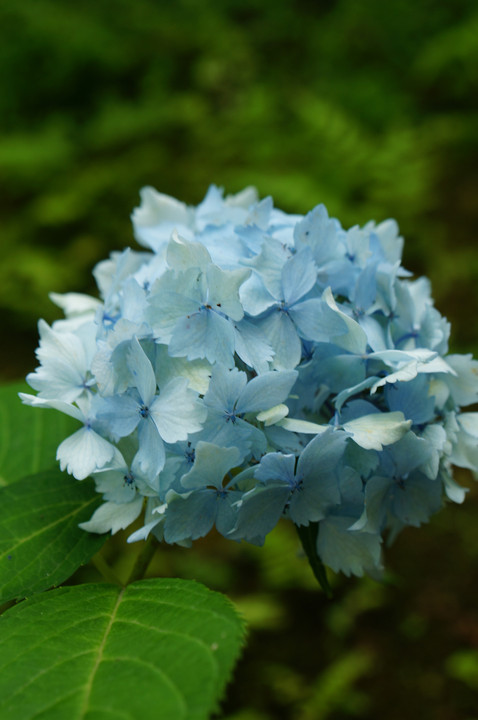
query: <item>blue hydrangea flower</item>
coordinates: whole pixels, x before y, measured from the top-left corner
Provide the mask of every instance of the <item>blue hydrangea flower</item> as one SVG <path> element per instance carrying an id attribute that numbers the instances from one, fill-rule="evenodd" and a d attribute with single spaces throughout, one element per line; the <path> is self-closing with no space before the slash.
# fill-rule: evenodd
<path id="1" fill-rule="evenodd" d="M 444 498 L 462 503 L 467 492 L 453 480 L 453 465 L 478 472 L 478 413 L 466 409 L 478 401 L 478 362 L 469 355 L 448 354 L 450 325 L 434 306 L 428 279 L 416 278 L 400 264 L 404 241 L 394 220 L 345 229 L 321 204 L 304 216 L 285 213 L 250 188 L 230 197 L 214 184 L 196 208 L 147 187 L 141 191 L 141 204 L 132 214 L 134 236 L 142 248 L 115 252 L 93 270 L 100 298 L 70 293 L 51 297 L 66 315 L 51 326 L 40 320 L 39 367 L 26 378 L 38 396 L 22 394 L 24 403 L 70 415 L 79 421 L 79 429 L 58 446 L 59 465 L 80 480 L 91 474 L 104 502 L 81 528 L 91 532 L 114 532 L 131 524 L 144 512 L 144 524 L 129 537 L 134 542 L 153 534 L 162 541 L 187 545 L 215 528 L 227 538 L 261 544 L 282 517 L 295 524 L 315 572 L 321 563 L 346 574 L 381 573 L 383 539 L 392 540 L 403 527 L 421 525 L 442 506 Z"/>

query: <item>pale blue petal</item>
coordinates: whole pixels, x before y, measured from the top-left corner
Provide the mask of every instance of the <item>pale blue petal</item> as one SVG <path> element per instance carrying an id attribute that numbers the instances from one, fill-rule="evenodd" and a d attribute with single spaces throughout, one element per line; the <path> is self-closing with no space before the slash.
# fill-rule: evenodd
<path id="1" fill-rule="evenodd" d="M 447 497 L 453 502 L 459 504 L 463 503 L 464 500 L 469 489 L 461 486 L 455 482 L 453 478 L 449 472 L 442 473 L 442 479 L 445 492 Z"/>
<path id="2" fill-rule="evenodd" d="M 157 334 L 167 342 L 170 338 L 177 322 L 181 319 L 197 311 L 205 299 L 206 283 L 204 272 L 196 268 L 191 268 L 187 271 L 176 273 L 170 270 L 165 273 L 157 280 L 152 289 L 149 308 L 146 313 L 146 319 Z"/>
<path id="3" fill-rule="evenodd" d="M 256 412 L 268 409 L 286 401 L 296 380 L 298 375 L 297 371 L 292 370 L 288 371 L 273 371 L 265 373 L 250 380 L 242 390 L 237 400 L 236 409 L 237 413 Z"/>
<path id="4" fill-rule="evenodd" d="M 219 533 L 228 538 L 230 532 L 233 530 L 237 522 L 238 514 L 238 504 L 243 495 L 243 492 L 229 491 L 226 493 L 217 496 L 216 510 L 216 527 Z"/>
<path id="5" fill-rule="evenodd" d="M 50 399 L 45 399 L 25 393 L 21 392 L 18 394 L 23 403 L 30 406 L 35 407 L 50 408 L 55 409 L 76 419 L 84 423 L 84 414 L 78 407 L 62 400 Z"/>
<path id="6" fill-rule="evenodd" d="M 242 234 L 236 233 L 235 228 L 231 222 L 224 225 L 218 226 L 208 225 L 197 237 L 200 243 L 206 247 L 214 264 L 225 270 L 233 270 L 237 268 L 238 264 L 241 259 L 250 255 L 248 250 L 242 239 Z"/>
<path id="7" fill-rule="evenodd" d="M 360 417 L 347 423 L 344 423 L 343 427 L 357 444 L 366 449 L 382 450 L 383 446 L 391 444 L 398 441 L 410 428 L 411 422 L 406 420 L 401 412 L 395 412 L 391 413 L 375 413 Z"/>
<path id="8" fill-rule="evenodd" d="M 320 435 L 318 435 L 306 445 L 299 458 L 297 468 L 297 474 L 302 478 L 314 477 L 322 473 L 326 475 L 338 470 L 342 458 L 346 448 L 347 438 L 346 434 L 342 431 L 330 429 Z"/>
<path id="9" fill-rule="evenodd" d="M 411 419 L 414 425 L 420 425 L 431 421 L 434 415 L 435 398 L 429 395 L 430 384 L 428 378 L 423 375 L 419 375 L 416 379 L 405 383 L 399 383 L 392 385 L 386 385 L 385 394 L 390 411 L 401 411 L 404 415 L 406 419 Z"/>
<path id="10" fill-rule="evenodd" d="M 325 303 L 336 316 L 342 320 L 345 325 L 345 329 L 336 335 L 329 338 L 330 341 L 351 352 L 361 355 L 365 353 L 367 346 L 367 338 L 365 332 L 358 323 L 341 311 L 337 305 L 333 296 L 332 292 L 329 288 L 324 291 L 322 298 Z"/>
<path id="11" fill-rule="evenodd" d="M 131 375 L 127 365 L 126 357 L 130 344 L 130 338 L 119 342 L 117 346 L 112 349 L 109 344 L 103 341 L 98 342 L 98 351 L 93 360 L 91 369 L 95 376 L 99 391 L 103 397 L 107 397 L 126 392 L 130 384 L 131 379 Z M 135 325 L 134 330 L 137 329 Z"/>
<path id="12" fill-rule="evenodd" d="M 441 483 L 437 480 L 432 480 L 417 472 L 412 474 L 401 483 L 392 485 L 389 494 L 389 499 L 392 513 L 403 523 L 417 527 L 429 520 L 430 516 L 438 511 L 442 505 L 442 490 Z"/>
<path id="13" fill-rule="evenodd" d="M 239 512 L 235 529 L 227 535 L 233 539 L 255 540 L 265 537 L 276 525 L 283 513 L 290 491 L 289 487 L 279 484 L 271 483 L 265 486 L 260 485 L 245 494 L 239 506 Z"/>
<path id="14" fill-rule="evenodd" d="M 241 303 L 246 313 L 251 316 L 258 316 L 264 312 L 276 302 L 274 298 L 266 288 L 262 280 L 258 274 L 254 273 L 241 285 L 239 292 Z"/>
<path id="15" fill-rule="evenodd" d="M 166 256 L 168 265 L 177 272 L 184 272 L 192 268 L 197 268 L 203 270 L 211 263 L 211 257 L 209 253 L 202 243 L 189 241 L 181 236 L 176 232 L 173 232 L 172 236 L 168 244 Z"/>
<path id="16" fill-rule="evenodd" d="M 64 440 L 59 446 L 57 450 L 56 459 L 59 460 L 61 470 L 65 470 L 79 480 L 83 480 L 97 470 L 103 467 L 112 459 L 115 452 L 115 447 L 109 442 L 99 435 L 90 426 L 85 426 Z"/>
<path id="17" fill-rule="evenodd" d="M 371 450 L 365 450 L 355 443 L 347 443 L 344 459 L 345 465 L 352 467 L 364 478 L 368 478 L 377 467 L 380 457 L 377 451 Z"/>
<path id="18" fill-rule="evenodd" d="M 188 434 L 200 431 L 207 414 L 206 409 L 198 399 L 197 393 L 188 387 L 188 381 L 184 378 L 178 377 L 168 382 L 161 390 L 160 396 L 155 398 L 149 409 L 151 417 L 159 433 L 165 442 L 170 443 L 187 440 Z"/>
<path id="19" fill-rule="evenodd" d="M 133 385 L 137 388 L 143 403 L 148 407 L 151 403 L 156 391 L 156 381 L 153 368 L 150 361 L 136 338 L 134 338 L 127 352 L 127 364 L 133 378 Z"/>
<path id="20" fill-rule="evenodd" d="M 149 417 L 140 423 L 138 429 L 139 449 L 135 457 L 135 461 L 140 468 L 141 472 L 145 474 L 150 480 L 154 480 L 164 466 L 165 460 L 165 451 L 164 444 L 159 434 L 155 424 Z"/>
<path id="21" fill-rule="evenodd" d="M 420 436 L 427 442 L 429 450 L 429 457 L 422 463 L 418 467 L 428 478 L 433 479 L 437 477 L 440 467 L 441 460 L 445 453 L 445 449 L 448 444 L 448 440 L 446 432 L 443 426 L 437 423 L 433 423 L 426 426 Z"/>
<path id="22" fill-rule="evenodd" d="M 371 263 L 365 267 L 358 277 L 351 296 L 355 309 L 365 311 L 374 303 L 377 292 L 376 273 L 377 275 L 377 263 Z"/>
<path id="23" fill-rule="evenodd" d="M 317 275 L 317 271 L 312 254 L 309 248 L 305 248 L 286 261 L 282 269 L 282 296 L 280 299 L 285 301 L 287 306 L 295 304 L 297 302 L 312 289 L 316 281 Z"/>
<path id="24" fill-rule="evenodd" d="M 223 487 L 223 480 L 227 472 L 232 468 L 238 466 L 241 460 L 241 455 L 237 448 L 233 447 L 220 447 L 212 443 L 201 441 L 196 444 L 195 460 L 193 466 L 190 471 L 181 478 L 181 485 L 187 489 L 196 489 L 207 486 L 214 486 L 219 489 Z"/>
<path id="25" fill-rule="evenodd" d="M 137 426 L 141 419 L 140 411 L 141 403 L 138 395 L 126 394 L 128 395 L 115 396 L 108 398 L 104 398 L 99 404 L 97 412 L 97 416 L 99 420 L 106 423 L 111 433 L 118 437 L 125 437 L 131 434 Z"/>
<path id="26" fill-rule="evenodd" d="M 90 520 L 79 524 L 79 527 L 88 532 L 102 534 L 111 531 L 112 535 L 119 531 L 127 527 L 140 515 L 143 504 L 143 499 L 139 494 L 133 501 L 119 504 L 114 502 L 107 502 L 103 504 L 95 511 Z"/>
<path id="27" fill-rule="evenodd" d="M 261 320 L 257 321 L 257 326 L 264 332 L 274 351 L 275 355 L 272 364 L 272 368 L 281 370 L 292 369 L 299 364 L 301 357 L 301 342 L 296 330 L 294 324 L 288 315 L 278 309 L 274 309 L 271 313 Z"/>
<path id="28" fill-rule="evenodd" d="M 352 527 L 351 530 L 363 530 L 369 533 L 380 533 L 384 528 L 387 517 L 389 502 L 389 493 L 394 481 L 390 477 L 374 476 L 368 480 L 365 487 L 364 508 L 362 515 Z"/>
<path id="29" fill-rule="evenodd" d="M 263 243 L 260 255 L 247 263 L 256 270 L 260 275 L 266 288 L 269 292 L 276 300 L 280 301 L 284 300 L 282 286 L 282 270 L 286 262 L 290 257 L 290 251 L 285 247 L 283 243 L 270 237 L 266 237 Z"/>
<path id="30" fill-rule="evenodd" d="M 169 543 L 177 543 L 186 539 L 194 540 L 204 536 L 211 530 L 215 522 L 217 506 L 217 494 L 215 490 L 204 489 L 188 493 L 183 495 L 170 491 L 167 496 L 168 505 L 164 527 L 164 540 Z"/>
<path id="31" fill-rule="evenodd" d="M 301 221 L 297 223 L 294 229 L 294 237 L 298 248 L 306 246 L 311 247 L 316 262 L 318 266 L 322 266 L 333 260 L 341 259 L 345 253 L 345 246 L 340 242 L 339 237 L 344 235 L 339 223 L 337 220 L 329 218 L 327 210 L 322 203 L 308 213 Z"/>
<path id="32" fill-rule="evenodd" d="M 204 403 L 207 407 L 215 409 L 220 412 L 228 412 L 232 413 L 235 407 L 237 400 L 247 383 L 247 374 L 235 368 L 228 370 L 220 365 L 215 365 L 212 370 L 211 375 L 211 379 L 208 390 L 204 397 Z"/>
<path id="33" fill-rule="evenodd" d="M 348 576 L 352 574 L 360 577 L 367 572 L 381 569 L 381 536 L 373 534 L 348 530 L 355 518 L 336 516 L 330 516 L 320 522 L 317 543 L 317 550 L 322 562 L 336 572 L 342 572 Z"/>
<path id="34" fill-rule="evenodd" d="M 337 395 L 335 399 L 334 404 L 338 412 L 340 412 L 341 408 L 347 401 L 352 396 L 360 393 L 364 390 L 370 388 L 376 381 L 378 377 L 371 377 L 363 379 L 363 381 L 354 386 L 348 388 L 342 391 Z"/>
<path id="35" fill-rule="evenodd" d="M 96 490 L 103 495 L 104 500 L 119 503 L 130 502 L 136 496 L 136 488 L 134 482 L 126 482 L 125 479 L 129 474 L 129 470 L 124 462 L 122 467 L 115 469 L 103 469 L 99 472 L 94 473 Z"/>
<path id="36" fill-rule="evenodd" d="M 337 346 L 327 343 L 320 343 L 315 350 L 313 360 L 313 377 L 315 384 L 327 386 L 333 394 L 360 384 L 366 378 L 366 359 L 360 356 L 351 354 L 344 354 L 343 350 Z"/>
<path id="37" fill-rule="evenodd" d="M 343 424 L 370 414 L 380 414 L 380 410 L 371 402 L 359 398 L 351 401 L 342 409 L 339 416 L 341 425 Z"/>
<path id="38" fill-rule="evenodd" d="M 234 325 L 235 335 L 235 350 L 237 354 L 246 365 L 253 369 L 259 374 L 266 373 L 269 369 L 269 364 L 272 362 L 274 355 L 271 345 L 253 322 L 243 319 L 239 324 Z"/>
<path id="39" fill-rule="evenodd" d="M 363 315 L 357 319 L 360 325 L 366 334 L 368 346 L 375 352 L 385 350 L 388 343 L 386 335 L 386 330 L 383 323 L 380 322 L 379 316 Z"/>
<path id="40" fill-rule="evenodd" d="M 445 382 L 449 387 L 454 402 L 459 406 L 466 406 L 478 402 L 478 360 L 474 360 L 471 354 L 466 355 L 450 355 L 446 357 L 446 361 L 457 374 L 456 376 L 446 375 Z"/>
<path id="41" fill-rule="evenodd" d="M 328 342 L 330 338 L 345 333 L 347 328 L 342 318 L 336 313 L 331 312 L 327 305 L 325 305 L 321 299 L 315 298 L 311 298 L 298 303 L 289 308 L 288 312 L 298 329 L 301 336 L 307 340 L 319 342 L 322 341 Z"/>
<path id="42" fill-rule="evenodd" d="M 177 228 L 180 232 L 187 229 L 192 220 L 191 212 L 185 204 L 167 195 L 160 193 L 151 187 L 145 187 L 140 191 L 141 205 L 134 209 L 131 217 L 136 238 L 140 243 L 157 251 L 169 238 L 173 229 Z"/>
<path id="43" fill-rule="evenodd" d="M 295 484 L 295 469 L 296 459 L 294 455 L 290 454 L 285 455 L 281 453 L 268 453 L 262 457 L 259 465 L 257 466 L 254 474 L 257 480 L 267 483 L 271 481 L 275 484 L 283 483 L 292 489 Z"/>
<path id="44" fill-rule="evenodd" d="M 253 456 L 258 459 L 266 450 L 266 439 L 262 431 L 241 418 L 236 418 L 234 421 L 229 417 L 211 410 L 201 433 L 201 439 L 208 442 L 214 443 L 223 447 L 237 447 L 243 459 Z"/>
<path id="45" fill-rule="evenodd" d="M 40 320 L 38 324 L 40 339 L 40 345 L 36 352 L 36 356 L 42 363 L 46 363 L 51 359 L 61 360 L 67 365 L 75 367 L 77 371 L 81 373 L 87 370 L 88 364 L 88 360 L 86 352 L 86 346 L 76 334 L 68 332 L 58 332 L 54 328 L 49 326 L 44 320 Z"/>
<path id="46" fill-rule="evenodd" d="M 169 352 L 171 356 L 186 357 L 190 360 L 205 358 L 211 363 L 217 363 L 232 368 L 234 364 L 233 358 L 235 346 L 235 337 L 234 328 L 231 322 L 214 311 L 204 307 L 197 312 L 181 319 L 176 325 L 169 346 Z"/>
<path id="47" fill-rule="evenodd" d="M 156 528 L 163 520 L 163 518 L 155 518 L 141 528 L 129 535 L 127 539 L 128 544 L 136 542 L 147 539 L 154 528 Z"/>
<path id="48" fill-rule="evenodd" d="M 29 373 L 26 378 L 27 382 L 34 390 L 38 391 L 38 397 L 43 398 L 55 398 L 68 403 L 73 402 L 84 392 L 87 385 L 85 379 L 86 373 L 82 374 L 73 366 L 69 366 L 61 360 L 50 359 L 47 364 L 36 369 L 34 373 Z"/>
<path id="49" fill-rule="evenodd" d="M 299 458 L 297 469 L 297 478 L 301 483 L 290 500 L 289 514 L 294 523 L 298 525 L 304 525 L 321 520 L 330 506 L 339 504 L 341 499 L 339 487 L 339 478 L 342 460 L 346 445 L 346 437 L 344 433 L 329 431 L 313 439 L 306 447 Z"/>
<path id="50" fill-rule="evenodd" d="M 453 439 L 453 446 L 450 461 L 455 465 L 459 467 L 469 468 L 473 471 L 478 471 L 478 412 L 476 413 L 462 413 L 457 416 L 458 424 L 458 431 Z"/>
<path id="51" fill-rule="evenodd" d="M 210 265 L 207 270 L 208 297 L 207 301 L 213 308 L 219 310 L 232 319 L 237 322 L 241 320 L 245 314 L 239 298 L 239 290 L 241 285 L 247 280 L 251 273 L 249 269 L 239 269 L 231 271 L 226 271 L 222 270 L 215 265 Z"/>
<path id="52" fill-rule="evenodd" d="M 146 310 L 148 304 L 144 288 L 140 286 L 138 282 L 135 278 L 131 277 L 125 283 L 123 289 L 123 294 L 121 300 L 121 309 L 122 319 L 141 325 L 143 322 Z"/>

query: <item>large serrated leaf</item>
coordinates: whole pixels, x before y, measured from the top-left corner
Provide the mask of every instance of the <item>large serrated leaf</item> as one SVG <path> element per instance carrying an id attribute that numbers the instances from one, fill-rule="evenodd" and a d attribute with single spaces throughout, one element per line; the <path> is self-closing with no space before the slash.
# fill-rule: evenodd
<path id="1" fill-rule="evenodd" d="M 18 396 L 18 392 L 31 392 L 31 388 L 24 383 L 19 382 L 0 387 L 0 486 L 8 484 L 20 478 L 55 466 L 56 450 L 58 445 L 70 434 L 78 428 L 78 422 L 72 418 L 54 410 L 44 410 L 24 405 Z"/>
<path id="2" fill-rule="evenodd" d="M 123 590 L 110 585 L 86 585 L 63 588 L 39 595 L 12 608 L 0 617 L 2 648 L 0 663 L 0 717 L 4 720 L 32 719 L 65 720 L 138 720 L 205 720 L 216 707 L 240 650 L 244 633 L 243 624 L 226 598 L 193 581 L 173 579 L 151 579 L 134 583 Z"/>
<path id="3" fill-rule="evenodd" d="M 86 533 L 77 524 L 88 519 L 102 500 L 95 491 L 93 480 L 79 482 L 56 470 L 50 470 L 21 480 L 0 489 L 0 526 L 2 530 L 0 537 L 0 603 L 15 598 L 21 598 L 59 584 L 72 575 L 79 566 L 87 562 L 100 548 L 108 537 Z"/>

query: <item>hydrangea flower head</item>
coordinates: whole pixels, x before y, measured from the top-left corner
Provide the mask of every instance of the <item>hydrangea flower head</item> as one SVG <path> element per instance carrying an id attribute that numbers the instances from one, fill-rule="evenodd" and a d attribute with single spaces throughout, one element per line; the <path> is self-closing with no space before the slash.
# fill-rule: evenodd
<path id="1" fill-rule="evenodd" d="M 304 217 L 275 209 L 270 198 L 260 201 L 251 187 L 232 197 L 213 185 L 196 208 L 147 188 L 141 192 L 141 205 L 131 215 L 136 239 L 143 249 L 114 253 L 94 269 L 100 299 L 75 294 L 51 295 L 67 316 L 50 326 L 40 320 L 39 368 L 26 378 L 38 395 L 21 394 L 25 403 L 66 413 L 78 420 L 82 427 L 57 448 L 60 465 L 79 480 L 91 475 L 105 501 L 82 527 L 93 533 L 117 532 L 144 514 L 144 525 L 129 537 L 132 542 L 152 534 L 165 542 L 186 544 L 208 533 L 214 525 L 225 538 L 261 544 L 282 517 L 297 525 L 301 539 L 309 531 L 316 560 L 346 574 L 378 573 L 382 567 L 382 540 L 405 526 L 419 526 L 441 507 L 445 498 L 461 503 L 466 493 L 452 477 L 452 465 L 478 471 L 478 414 L 461 409 L 478 401 L 478 363 L 469 355 L 448 354 L 449 325 L 434 306 L 428 280 L 414 278 L 400 265 L 403 243 L 394 220 L 345 229 L 320 204 Z"/>

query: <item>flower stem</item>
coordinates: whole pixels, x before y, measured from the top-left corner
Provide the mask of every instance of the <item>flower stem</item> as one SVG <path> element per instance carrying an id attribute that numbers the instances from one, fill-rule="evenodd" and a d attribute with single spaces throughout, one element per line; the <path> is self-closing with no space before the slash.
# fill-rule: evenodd
<path id="1" fill-rule="evenodd" d="M 154 536 L 150 534 L 138 554 L 129 577 L 126 583 L 128 585 L 143 578 L 154 554 L 156 550 L 156 544 Z"/>
<path id="2" fill-rule="evenodd" d="M 325 567 L 318 556 L 317 551 L 317 540 L 319 529 L 319 523 L 311 523 L 307 526 L 301 526 L 295 525 L 304 550 L 316 579 L 328 598 L 332 598 L 332 591 L 328 581 Z"/>
<path id="3" fill-rule="evenodd" d="M 112 569 L 102 556 L 101 553 L 97 553 L 92 559 L 92 563 L 95 567 L 101 574 L 105 580 L 122 588 L 124 587 L 123 583 L 120 580 L 116 575 Z"/>

